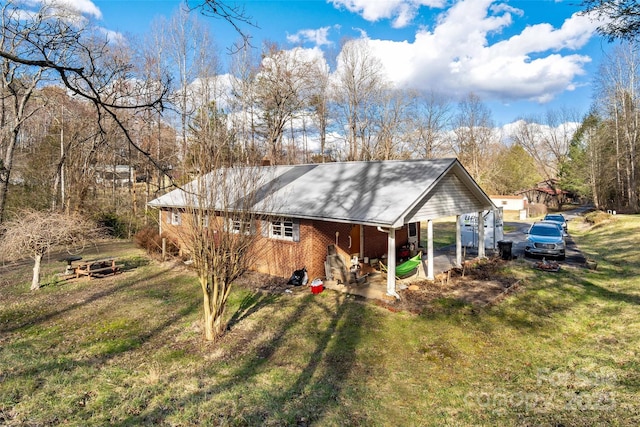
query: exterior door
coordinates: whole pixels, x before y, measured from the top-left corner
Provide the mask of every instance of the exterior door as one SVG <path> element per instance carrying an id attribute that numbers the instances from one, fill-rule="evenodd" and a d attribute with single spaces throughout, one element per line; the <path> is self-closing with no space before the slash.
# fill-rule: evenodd
<path id="1" fill-rule="evenodd" d="M 349 253 L 352 254 L 358 253 L 361 257 L 360 243 L 361 235 L 361 225 L 352 225 L 349 238 Z"/>
<path id="2" fill-rule="evenodd" d="M 420 246 L 419 243 L 419 231 L 420 223 L 418 222 L 408 223 L 408 242 L 411 248 L 415 250 Z"/>

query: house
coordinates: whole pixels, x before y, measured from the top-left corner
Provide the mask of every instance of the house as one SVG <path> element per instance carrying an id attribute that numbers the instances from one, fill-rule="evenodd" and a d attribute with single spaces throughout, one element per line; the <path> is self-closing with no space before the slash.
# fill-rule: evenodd
<path id="1" fill-rule="evenodd" d="M 520 211 L 525 210 L 527 203 L 527 197 L 520 195 L 521 196 L 498 195 L 491 195 L 490 197 L 493 203 L 498 207 L 502 207 L 506 211 Z"/>
<path id="2" fill-rule="evenodd" d="M 503 195 L 491 195 L 490 197 L 492 201 L 497 207 L 501 207 L 505 211 L 519 212 L 519 217 L 522 221 L 527 218 L 527 214 L 528 200 L 526 196 L 522 195 L 515 196 Z"/>
<path id="3" fill-rule="evenodd" d="M 559 183 L 557 179 L 549 179 L 544 181 L 537 183 L 535 187 L 518 192 L 517 194 L 523 197 L 526 197 L 530 204 L 542 204 L 549 208 L 558 209 L 562 204 L 575 202 L 575 194 L 574 194 L 564 190 L 559 187 Z"/>
<path id="4" fill-rule="evenodd" d="M 114 184 L 118 186 L 124 186 L 134 182 L 134 171 L 132 167 L 128 165 L 106 165 L 104 166 L 98 166 L 95 168 L 96 176 L 96 183 L 110 185 Z"/>
<path id="5" fill-rule="evenodd" d="M 310 278 L 326 276 L 325 264 L 329 250 L 334 252 L 347 262 L 355 256 L 362 260 L 385 257 L 389 272 L 387 280 L 387 294 L 397 296 L 395 285 L 395 271 L 398 249 L 406 247 L 416 250 L 421 241 L 420 222 L 426 222 L 427 279 L 433 279 L 433 219 L 456 216 L 457 232 L 457 263 L 461 264 L 462 248 L 460 236 L 459 216 L 469 212 L 479 212 L 496 209 L 490 199 L 471 177 L 457 159 L 434 159 L 428 160 L 350 162 L 258 167 L 251 169 L 261 193 L 250 209 L 262 219 L 244 227 L 256 235 L 256 244 L 264 245 L 263 255 L 253 261 L 253 270 L 288 278 L 293 270 L 306 266 Z M 169 232 L 183 225 L 182 217 L 187 211 L 189 195 L 196 191 L 195 180 L 181 189 L 174 190 L 150 202 L 150 206 L 158 208 L 161 230 Z M 477 227 L 483 239 L 484 227 Z M 480 247 L 479 255 L 484 257 L 484 247 Z M 233 175 L 227 172 L 228 180 L 234 180 Z M 242 172 L 244 168 L 235 168 L 236 173 Z"/>

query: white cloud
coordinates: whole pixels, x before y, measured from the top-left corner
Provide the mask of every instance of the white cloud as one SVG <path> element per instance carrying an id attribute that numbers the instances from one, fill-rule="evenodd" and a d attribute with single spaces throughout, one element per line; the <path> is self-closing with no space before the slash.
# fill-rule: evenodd
<path id="1" fill-rule="evenodd" d="M 351 12 L 361 15 L 365 20 L 373 22 L 383 19 L 393 19 L 392 24 L 394 28 L 401 28 L 410 24 L 421 6 L 425 6 L 439 8 L 444 6 L 446 0 L 378 0 L 374 1 L 368 0 L 328 0 L 336 7 L 342 7 Z"/>
<path id="2" fill-rule="evenodd" d="M 102 19 L 102 14 L 99 8 L 90 0 L 40 0 L 41 4 L 50 6 L 56 8 L 64 9 L 70 12 L 86 16 L 91 16 L 97 19 Z"/>
<path id="3" fill-rule="evenodd" d="M 311 43 L 318 47 L 331 45 L 332 43 L 328 38 L 329 30 L 332 28 L 328 26 L 317 29 L 304 29 L 299 31 L 294 34 L 287 34 L 287 40 L 291 43 L 298 44 Z"/>
<path id="4" fill-rule="evenodd" d="M 575 89 L 575 78 L 585 73 L 584 65 L 590 61 L 590 57 L 574 52 L 586 44 L 594 34 L 596 24 L 587 17 L 574 15 L 564 21 L 560 29 L 544 23 L 526 27 L 523 31 L 504 40 L 490 44 L 488 37 L 505 32 L 512 25 L 514 17 L 522 16 L 524 11 L 502 4 L 496 4 L 489 0 L 465 0 L 456 3 L 438 17 L 437 23 L 432 31 L 424 29 L 418 31 L 413 42 L 400 42 L 384 40 L 369 40 L 370 46 L 385 66 L 387 73 L 398 86 L 433 89 L 455 95 L 463 95 L 470 92 L 486 97 L 505 101 L 523 99 L 547 102 L 563 91 Z"/>

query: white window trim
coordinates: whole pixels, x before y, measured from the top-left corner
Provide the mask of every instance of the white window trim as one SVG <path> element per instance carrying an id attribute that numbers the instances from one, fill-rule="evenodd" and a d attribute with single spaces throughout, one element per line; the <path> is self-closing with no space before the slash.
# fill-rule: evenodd
<path id="1" fill-rule="evenodd" d="M 232 233 L 239 234 L 242 232 L 245 235 L 250 235 L 254 233 L 254 229 L 253 222 L 250 220 L 234 219 L 230 219 L 230 230 Z M 238 227 L 235 226 L 238 225 Z"/>
<path id="2" fill-rule="evenodd" d="M 171 211 L 170 212 L 170 224 L 173 225 L 181 225 L 181 212 L 177 210 L 173 210 Z"/>
<path id="3" fill-rule="evenodd" d="M 294 231 L 295 223 L 292 219 L 283 218 L 285 219 L 272 220 L 269 224 L 269 238 L 279 240 L 294 241 Z M 290 236 L 287 235 L 287 228 L 291 229 L 290 230 Z M 286 223 L 291 224 L 288 228 Z M 280 224 L 276 227 L 276 224 Z M 274 230 L 279 230 L 275 232 Z"/>

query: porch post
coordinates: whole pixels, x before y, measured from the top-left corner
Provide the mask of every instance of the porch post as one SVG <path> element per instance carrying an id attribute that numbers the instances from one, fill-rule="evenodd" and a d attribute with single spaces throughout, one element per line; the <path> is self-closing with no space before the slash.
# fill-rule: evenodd
<path id="1" fill-rule="evenodd" d="M 427 280 L 434 280 L 434 262 L 433 239 L 433 220 L 429 219 L 427 222 Z"/>
<path id="2" fill-rule="evenodd" d="M 387 270 L 387 295 L 392 296 L 399 298 L 399 296 L 396 291 L 396 283 L 395 279 L 396 273 L 396 253 L 395 234 L 395 230 L 393 227 L 389 227 L 388 236 Z"/>
<path id="3" fill-rule="evenodd" d="M 485 233 L 484 220 L 483 211 L 479 211 L 478 214 L 478 258 L 485 258 Z"/>
<path id="4" fill-rule="evenodd" d="M 460 214 L 456 215 L 456 267 L 460 268 L 461 266 L 462 268 L 462 250 L 461 233 Z"/>

